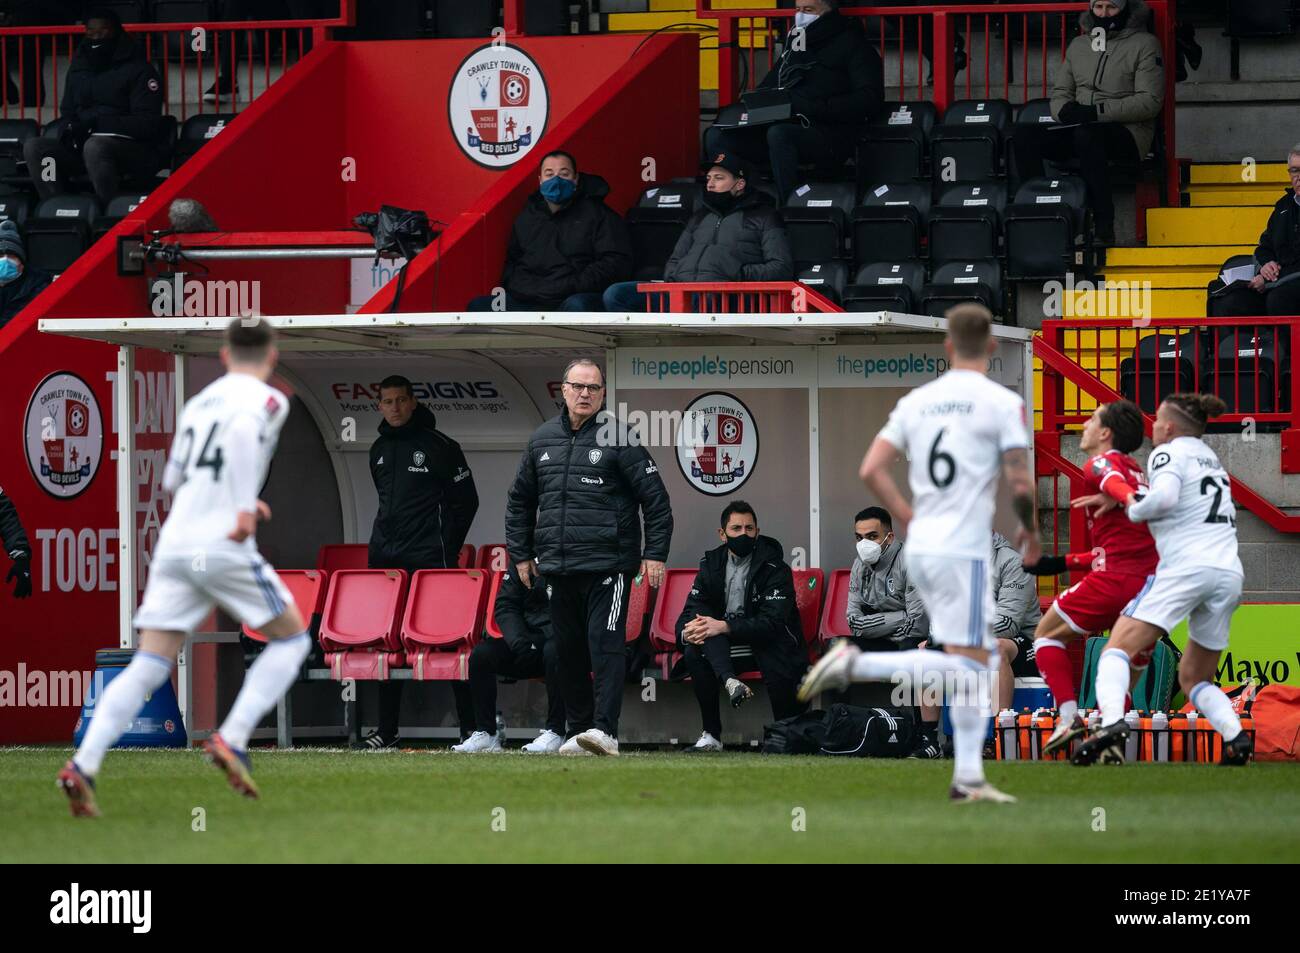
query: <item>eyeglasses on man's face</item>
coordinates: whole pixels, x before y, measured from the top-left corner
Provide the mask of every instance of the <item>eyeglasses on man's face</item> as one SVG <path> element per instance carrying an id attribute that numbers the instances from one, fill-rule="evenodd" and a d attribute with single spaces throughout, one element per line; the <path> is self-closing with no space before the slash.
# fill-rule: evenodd
<path id="1" fill-rule="evenodd" d="M 603 384 L 596 384 L 578 383 L 570 381 L 565 381 L 565 385 L 580 393 L 598 394 L 603 388 Z"/>

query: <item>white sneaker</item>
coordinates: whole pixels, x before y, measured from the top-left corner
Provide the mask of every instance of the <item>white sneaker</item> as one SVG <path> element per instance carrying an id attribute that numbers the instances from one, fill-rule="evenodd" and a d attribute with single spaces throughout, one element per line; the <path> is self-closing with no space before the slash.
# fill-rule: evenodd
<path id="1" fill-rule="evenodd" d="M 452 746 L 452 751 L 463 753 L 499 753 L 503 751 L 499 735 L 490 735 L 483 731 L 474 731 L 470 737 L 460 744 Z"/>
<path id="2" fill-rule="evenodd" d="M 583 749 L 592 754 L 598 755 L 617 756 L 619 752 L 617 739 L 608 735 L 600 729 L 593 728 L 576 736 L 576 741 Z"/>
<path id="3" fill-rule="evenodd" d="M 696 744 L 684 750 L 691 753 L 712 752 L 723 751 L 723 744 L 706 731 L 702 733 Z"/>
<path id="4" fill-rule="evenodd" d="M 950 801 L 956 803 L 968 803 L 982 801 L 997 803 L 1017 803 L 1017 799 L 1013 796 L 1002 792 L 986 781 L 978 784 L 969 784 L 953 781 L 949 794 Z"/>
<path id="5" fill-rule="evenodd" d="M 846 638 L 835 641 L 826 653 L 805 675 L 799 687 L 797 696 L 799 701 L 806 702 L 826 690 L 844 690 L 849 686 L 852 659 L 861 651 Z"/>
<path id="6" fill-rule="evenodd" d="M 521 750 L 530 753 L 556 753 L 565 743 L 564 737 L 548 729 L 540 734 L 535 740 L 523 746 Z"/>
<path id="7" fill-rule="evenodd" d="M 592 752 L 585 750 L 579 745 L 577 735 L 570 738 L 566 741 L 558 748 L 557 753 L 563 756 L 591 756 Z"/>

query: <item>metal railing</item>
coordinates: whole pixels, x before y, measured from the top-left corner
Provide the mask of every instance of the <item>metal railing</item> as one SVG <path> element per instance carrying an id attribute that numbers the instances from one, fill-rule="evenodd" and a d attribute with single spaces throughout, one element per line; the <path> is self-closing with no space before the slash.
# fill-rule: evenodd
<path id="1" fill-rule="evenodd" d="M 742 314 L 837 313 L 843 310 L 812 288 L 797 282 L 642 282 L 636 289 L 646 295 L 647 312 L 660 313 L 729 313 Z"/>
<path id="2" fill-rule="evenodd" d="M 1050 96 L 1052 67 L 1063 58 L 1067 44 L 1079 31 L 1077 20 L 1087 5 L 1078 0 L 1071 3 L 999 3 L 896 6 L 842 5 L 839 13 L 862 20 L 867 33 L 886 62 L 886 85 L 895 78 L 890 58 L 897 57 L 896 99 L 931 99 L 941 113 L 957 98 L 998 97 L 1017 103 Z M 759 81 L 760 67 L 770 68 L 775 61 L 774 46 L 793 26 L 793 11 L 768 8 L 724 9 L 712 7 L 712 0 L 696 0 L 696 17 L 718 20 L 718 105 L 733 103 L 743 90 L 753 88 Z M 1179 180 L 1174 121 L 1176 44 L 1175 0 L 1146 0 L 1153 15 L 1153 29 L 1164 50 L 1165 106 L 1160 117 L 1164 153 L 1163 179 L 1166 205 L 1178 205 Z M 966 61 L 963 80 L 958 82 L 958 43 Z M 933 75 L 925 73 L 927 60 Z"/>

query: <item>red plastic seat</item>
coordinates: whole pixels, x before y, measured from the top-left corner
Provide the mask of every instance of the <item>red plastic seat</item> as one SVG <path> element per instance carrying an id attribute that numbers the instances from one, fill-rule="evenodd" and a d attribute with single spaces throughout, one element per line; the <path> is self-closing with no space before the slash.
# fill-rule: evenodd
<path id="1" fill-rule="evenodd" d="M 368 560 L 368 544 L 327 544 L 321 546 L 318 555 L 317 569 L 332 573 L 337 570 L 367 569 L 369 565 Z"/>
<path id="2" fill-rule="evenodd" d="M 802 633 L 806 646 L 816 643 L 824 589 L 824 572 L 821 568 L 792 569 L 796 604 L 799 612 Z"/>
<path id="3" fill-rule="evenodd" d="M 673 652 L 677 650 L 676 623 L 686 603 L 696 575 L 697 569 L 668 569 L 655 602 L 650 633 L 652 648 L 658 652 Z"/>
<path id="4" fill-rule="evenodd" d="M 655 593 L 644 576 L 636 576 L 632 580 L 628 595 L 628 611 L 625 636 L 626 643 L 633 643 L 639 640 L 646 629 L 647 617 L 654 603 Z"/>
<path id="5" fill-rule="evenodd" d="M 289 590 L 305 624 L 310 628 L 314 617 L 323 611 L 325 600 L 328 575 L 320 570 L 277 570 L 277 575 Z M 246 624 L 242 627 L 245 635 L 258 642 L 266 642 L 266 637 Z"/>
<path id="6" fill-rule="evenodd" d="M 472 545 L 466 544 L 461 547 L 458 556 L 458 560 L 457 564 L 458 568 L 465 569 L 474 568 L 475 564 L 475 550 Z"/>
<path id="7" fill-rule="evenodd" d="M 826 592 L 825 604 L 819 627 L 819 637 L 822 641 L 851 636 L 851 631 L 847 623 L 846 612 L 851 569 L 833 570 Z"/>
<path id="8" fill-rule="evenodd" d="M 503 634 L 495 619 L 495 606 L 499 590 L 505 574 L 501 572 L 489 572 L 490 578 L 487 598 L 484 625 L 485 638 L 503 638 Z"/>
<path id="9" fill-rule="evenodd" d="M 406 599 L 408 579 L 404 570 L 353 570 L 330 572 L 329 585 L 321 620 L 320 643 L 326 651 L 369 649 L 400 653 L 402 648 L 399 636 L 399 626 Z"/>
<path id="10" fill-rule="evenodd" d="M 476 562 L 477 568 L 495 572 L 503 572 L 511 568 L 506 544 L 494 544 L 480 546 Z"/>
<path id="11" fill-rule="evenodd" d="M 408 653 L 427 647 L 446 648 L 473 647 L 482 632 L 489 585 L 489 574 L 479 569 L 419 570 L 413 576 L 401 626 L 401 640 Z"/>

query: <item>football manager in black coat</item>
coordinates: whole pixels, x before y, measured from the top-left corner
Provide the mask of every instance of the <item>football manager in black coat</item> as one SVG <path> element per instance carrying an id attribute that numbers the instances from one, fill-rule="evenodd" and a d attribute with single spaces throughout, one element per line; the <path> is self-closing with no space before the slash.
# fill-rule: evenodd
<path id="1" fill-rule="evenodd" d="M 736 666 L 759 669 L 768 692 L 776 721 L 802 713 L 807 707 L 796 700 L 796 688 L 807 666 L 801 622 L 797 606 L 791 567 L 785 562 L 783 548 L 775 538 L 760 535 L 755 511 L 748 503 L 737 499 L 723 509 L 719 534 L 722 544 L 703 555 L 692 589 L 676 623 L 676 632 L 701 710 L 704 731 L 691 753 L 722 750 L 719 687 L 724 690 L 735 708 L 752 696 L 752 690 L 736 677 Z"/>
<path id="2" fill-rule="evenodd" d="M 610 190 L 606 181 L 596 174 L 578 172 L 576 160 L 568 152 L 558 151 L 547 154 L 540 163 L 538 191 L 531 195 L 514 223 L 503 269 L 504 301 L 491 294 L 477 297 L 468 304 L 468 311 L 531 310 L 602 311 L 601 294 L 609 284 L 631 277 L 633 262 L 630 239 L 622 219 L 603 202 Z"/>
<path id="3" fill-rule="evenodd" d="M 564 411 L 538 428 L 530 439 L 507 499 L 506 542 L 520 581 L 531 587 L 538 572 L 545 573 L 551 587 L 551 617 L 561 667 L 571 736 L 559 753 L 616 755 L 625 666 L 625 630 L 628 608 L 628 589 L 635 576 L 643 573 L 654 588 L 662 582 L 673 526 L 670 501 L 655 462 L 645 448 L 632 440 L 625 426 L 608 412 L 602 412 L 603 372 L 592 360 L 584 358 L 569 362 L 563 374 Z M 642 550 L 642 517 L 646 529 Z"/>
<path id="4" fill-rule="evenodd" d="M 380 382 L 380 409 L 384 419 L 369 454 L 370 471 L 379 500 L 369 545 L 369 568 L 405 570 L 409 575 L 421 569 L 456 568 L 459 555 L 479 505 L 473 477 L 459 443 L 437 430 L 435 414 L 416 401 L 410 380 L 394 374 Z M 371 750 L 396 746 L 402 681 L 379 682 L 380 706 L 378 729 L 360 742 L 360 747 Z"/>
<path id="5" fill-rule="evenodd" d="M 124 31 L 116 13 L 106 10 L 93 12 L 86 21 L 85 38 L 72 58 L 66 77 L 59 118 L 41 137 L 29 139 L 24 145 L 25 158 L 37 192 L 44 198 L 67 191 L 69 175 L 86 171 L 100 203 L 106 203 L 123 188 L 124 181 L 147 179 L 159 170 L 165 159 L 161 149 L 163 93 L 157 70 L 145 59 L 143 51 Z M 52 180 L 46 159 L 53 158 Z"/>
<path id="6" fill-rule="evenodd" d="M 796 0 L 795 25 L 785 42 L 784 52 L 759 85 L 759 90 L 783 90 L 789 94 L 793 120 L 745 128 L 712 127 L 705 132 L 705 153 L 734 152 L 755 163 L 768 159 L 782 205 L 799 184 L 800 163 L 816 164 L 820 176 L 831 174 L 852 155 L 857 137 L 867 120 L 881 111 L 884 100 L 883 63 L 874 45 L 868 40 L 859 22 L 839 15 L 836 0 Z"/>

